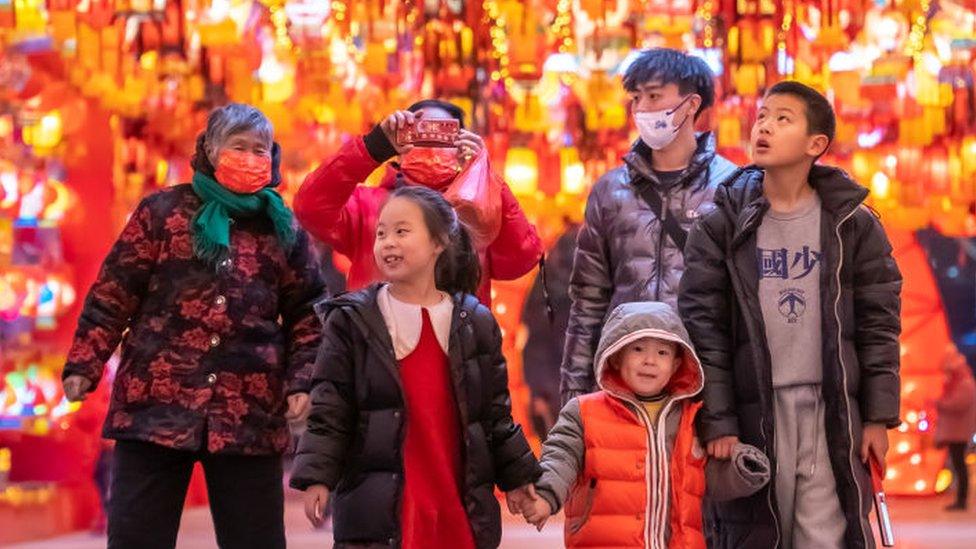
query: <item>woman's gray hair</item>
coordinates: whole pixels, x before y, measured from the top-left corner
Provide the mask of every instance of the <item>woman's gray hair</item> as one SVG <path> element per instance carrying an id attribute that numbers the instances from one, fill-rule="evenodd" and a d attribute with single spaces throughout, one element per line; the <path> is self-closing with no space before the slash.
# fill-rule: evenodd
<path id="1" fill-rule="evenodd" d="M 204 137 L 206 153 L 212 165 L 217 166 L 217 154 L 228 139 L 236 134 L 253 130 L 266 140 L 270 151 L 273 141 L 273 127 L 270 121 L 261 111 L 250 105 L 236 103 L 232 103 L 215 109 L 209 114 Z"/>

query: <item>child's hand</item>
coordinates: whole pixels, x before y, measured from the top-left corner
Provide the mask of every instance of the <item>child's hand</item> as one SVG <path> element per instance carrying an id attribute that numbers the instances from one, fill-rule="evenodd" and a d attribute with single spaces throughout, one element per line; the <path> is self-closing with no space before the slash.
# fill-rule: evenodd
<path id="1" fill-rule="evenodd" d="M 882 424 L 872 423 L 866 423 L 863 428 L 863 433 L 861 449 L 861 458 L 864 463 L 868 463 L 869 455 L 873 454 L 883 471 L 886 467 L 885 458 L 888 448 L 888 439 L 886 426 Z"/>
<path id="2" fill-rule="evenodd" d="M 739 438 L 736 436 L 725 436 L 713 440 L 707 443 L 707 453 L 710 457 L 721 460 L 727 460 L 731 459 L 733 449 L 737 443 L 739 445 Z"/>
<path id="3" fill-rule="evenodd" d="M 548 519 L 552 513 L 552 509 L 549 503 L 544 499 L 540 497 L 523 504 L 522 513 L 527 522 L 536 527 L 537 531 L 541 531 Z"/>
<path id="4" fill-rule="evenodd" d="M 506 493 L 506 500 L 510 513 L 514 515 L 522 514 L 522 510 L 526 503 L 539 499 L 533 484 L 527 484 Z"/>
<path id="5" fill-rule="evenodd" d="M 330 490 L 324 485 L 319 484 L 310 486 L 305 490 L 304 499 L 305 514 L 313 526 L 320 527 L 324 521 L 323 514 L 330 495 Z"/>

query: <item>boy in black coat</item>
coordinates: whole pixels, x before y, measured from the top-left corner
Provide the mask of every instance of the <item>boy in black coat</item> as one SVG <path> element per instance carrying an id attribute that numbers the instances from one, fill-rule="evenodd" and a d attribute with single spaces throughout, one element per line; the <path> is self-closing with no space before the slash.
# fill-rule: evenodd
<path id="1" fill-rule="evenodd" d="M 871 502 L 867 464 L 870 454 L 882 464 L 888 447 L 886 429 L 899 425 L 899 350 L 901 277 L 882 226 L 874 214 L 862 204 L 868 193 L 839 169 L 814 164 L 827 149 L 836 129 L 833 111 L 826 99 L 816 91 L 796 82 L 782 82 L 772 87 L 765 97 L 751 135 L 755 165 L 742 169 L 716 191 L 716 210 L 702 218 L 690 234 L 685 254 L 687 268 L 679 291 L 679 309 L 700 356 L 706 377 L 699 431 L 711 457 L 726 459 L 732 446 L 740 441 L 765 449 L 776 471 L 771 487 L 745 500 L 714 504 L 709 512 L 712 547 L 874 547 L 867 517 Z"/>

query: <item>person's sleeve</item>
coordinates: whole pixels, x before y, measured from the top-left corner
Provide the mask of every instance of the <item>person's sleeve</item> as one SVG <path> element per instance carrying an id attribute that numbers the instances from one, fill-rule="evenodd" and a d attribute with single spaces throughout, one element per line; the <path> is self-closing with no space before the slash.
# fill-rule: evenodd
<path id="1" fill-rule="evenodd" d="M 105 363 L 119 344 L 133 316 L 137 313 L 146 293 L 160 249 L 160 244 L 154 233 L 150 198 L 143 200 L 132 214 L 121 234 L 102 264 L 99 274 L 87 295 L 61 377 L 80 375 L 90 380 L 93 388 L 97 386 L 102 375 Z"/>
<path id="2" fill-rule="evenodd" d="M 486 321 L 477 327 L 480 350 L 490 356 L 484 378 L 490 389 L 491 399 L 488 413 L 489 425 L 488 441 L 497 485 L 506 492 L 534 482 L 540 473 L 537 460 L 531 449 L 520 425 L 516 424 L 512 418 L 511 401 L 508 385 L 507 363 L 502 353 L 502 341 L 500 329 L 491 314 L 484 308 Z M 489 346 L 486 350 L 484 344 Z"/>
<path id="3" fill-rule="evenodd" d="M 281 286 L 281 317 L 286 338 L 287 364 L 285 379 L 286 394 L 307 393 L 311 390 L 311 380 L 317 353 L 321 343 L 322 325 L 314 311 L 314 304 L 325 295 L 325 284 L 321 269 L 321 261 L 306 232 L 298 229 L 296 242 L 289 256 L 289 260 Z"/>
<path id="4" fill-rule="evenodd" d="M 355 190 L 375 169 L 392 156 L 392 147 L 378 128 L 366 136 L 353 138 L 346 142 L 335 155 L 308 174 L 295 196 L 293 205 L 296 217 L 308 232 L 346 256 L 351 256 L 360 238 L 358 232 L 359 222 L 363 218 L 362 205 L 355 198 Z"/>
<path id="5" fill-rule="evenodd" d="M 860 371 L 860 402 L 863 421 L 867 423 L 879 423 L 891 428 L 899 426 L 900 394 L 900 343 L 901 323 L 900 316 L 902 276 L 892 254 L 892 247 L 879 220 L 865 211 L 863 217 L 868 219 L 866 230 L 854 241 L 854 286 L 853 290 L 855 341 Z"/>
<path id="6" fill-rule="evenodd" d="M 605 235 L 605 221 L 602 216 L 598 187 L 595 187 L 587 201 L 584 222 L 577 236 L 577 245 L 569 287 L 569 294 L 572 302 L 566 334 L 566 339 L 561 368 L 560 390 L 564 404 L 572 398 L 591 392 L 595 386 L 593 370 L 593 359 L 600 335 L 600 330 L 610 304 L 613 292 L 613 287 L 610 256 Z"/>
<path id="7" fill-rule="evenodd" d="M 350 323 L 345 313 L 337 309 L 326 318 L 322 344 L 316 361 L 311 398 L 311 410 L 307 423 L 307 429 L 301 436 L 295 455 L 290 485 L 294 488 L 304 491 L 310 485 L 321 484 L 333 490 L 340 479 L 347 459 L 348 449 L 353 438 L 358 415 L 354 392 L 353 344 L 350 332 Z"/>
<path id="8" fill-rule="evenodd" d="M 707 224 L 709 216 L 692 226 L 684 253 L 685 269 L 679 288 L 678 309 L 700 360 L 705 376 L 702 408 L 698 415 L 698 431 L 704 443 L 726 436 L 739 436 L 733 375 L 731 330 L 733 291 L 726 266 L 723 248 L 712 235 Z"/>
<path id="9" fill-rule="evenodd" d="M 529 221 L 517 199 L 507 185 L 502 183 L 502 221 L 499 234 L 488 248 L 488 263 L 490 267 L 490 278 L 500 280 L 514 280 L 531 271 L 539 262 L 543 253 L 543 247 L 535 226 Z"/>
<path id="10" fill-rule="evenodd" d="M 563 506 L 573 486 L 583 470 L 585 451 L 583 426 L 578 399 L 574 398 L 567 403 L 560 412 L 555 424 L 548 434 L 542 450 L 540 465 L 543 472 L 536 484 L 537 493 L 549 503 L 553 513 L 557 513 Z"/>

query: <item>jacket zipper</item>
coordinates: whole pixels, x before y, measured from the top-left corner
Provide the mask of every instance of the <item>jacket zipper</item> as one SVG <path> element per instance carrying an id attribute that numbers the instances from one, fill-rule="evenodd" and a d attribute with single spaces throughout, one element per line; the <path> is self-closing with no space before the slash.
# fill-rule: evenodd
<path id="1" fill-rule="evenodd" d="M 835 233 L 839 246 L 839 259 L 837 268 L 835 272 L 836 292 L 834 307 L 834 311 L 837 333 L 837 350 L 842 376 L 842 391 L 847 409 L 848 434 L 850 446 L 849 455 L 849 462 L 851 473 L 857 492 L 857 514 L 856 521 L 864 542 L 864 547 L 871 547 L 867 539 L 867 535 L 863 527 L 861 509 L 863 504 L 862 489 L 858 480 L 854 462 L 854 438 L 850 399 L 848 392 L 848 381 L 847 370 L 843 360 L 842 337 L 842 330 L 839 309 L 841 294 L 841 272 L 844 262 L 844 247 L 840 232 L 842 225 L 856 213 L 857 206 L 852 211 L 839 221 L 835 229 Z"/>
<path id="2" fill-rule="evenodd" d="M 658 471 L 662 480 L 658 493 L 661 497 L 657 519 L 658 524 L 657 535 L 657 541 L 662 549 L 666 549 L 665 535 L 668 519 L 667 504 L 670 500 L 670 476 L 666 473 L 670 463 L 667 457 L 665 435 L 665 427 L 667 415 L 673 405 L 678 399 L 673 399 L 666 403 L 658 416 L 657 435 Z"/>
<path id="3" fill-rule="evenodd" d="M 655 301 L 661 301 L 661 292 L 663 269 L 663 259 L 662 257 L 666 232 L 664 223 L 669 210 L 671 195 L 665 192 L 664 202 L 662 206 L 661 216 L 659 220 L 659 224 L 660 228 L 658 242 L 656 260 L 656 273 L 655 296 Z"/>
<path id="4" fill-rule="evenodd" d="M 647 502 L 646 506 L 644 539 L 646 547 L 653 549 L 667 549 L 667 545 L 664 537 L 667 523 L 667 514 L 670 491 L 669 478 L 667 474 L 667 468 L 669 464 L 667 457 L 664 426 L 667 415 L 674 403 L 687 397 L 682 396 L 668 401 L 661 410 L 658 415 L 656 431 L 649 416 L 641 403 L 629 401 L 636 407 L 638 415 L 645 427 L 648 438 L 648 451 L 645 457 L 645 474 Z M 654 500 L 652 496 L 659 477 L 661 486 L 657 493 L 662 496 Z M 652 521 L 655 526 L 652 537 Z M 651 458 L 652 452 L 655 459 L 653 464 Z"/>
<path id="5" fill-rule="evenodd" d="M 652 496 L 653 488 L 656 484 L 658 470 L 651 457 L 652 453 L 657 457 L 653 432 L 653 427 L 649 417 L 642 405 L 639 402 L 634 404 L 639 417 L 644 425 L 647 436 L 648 447 L 648 451 L 645 455 L 645 475 L 646 497 L 644 534 L 645 546 L 652 549 L 657 548 L 656 539 L 652 541 L 651 534 L 651 526 L 652 522 L 656 517 L 656 505 L 652 510 L 652 503 L 654 503 Z"/>

